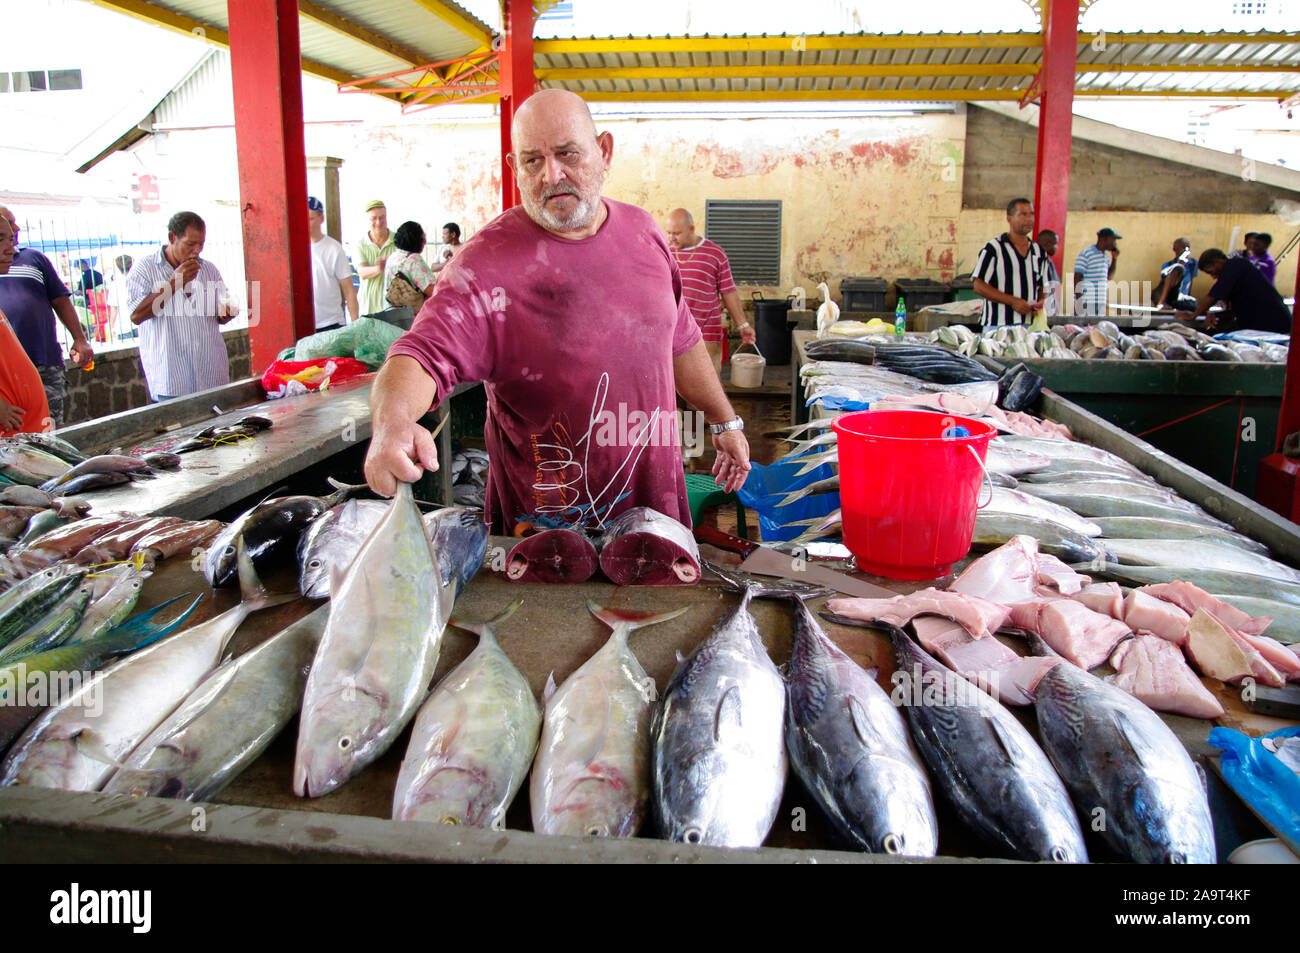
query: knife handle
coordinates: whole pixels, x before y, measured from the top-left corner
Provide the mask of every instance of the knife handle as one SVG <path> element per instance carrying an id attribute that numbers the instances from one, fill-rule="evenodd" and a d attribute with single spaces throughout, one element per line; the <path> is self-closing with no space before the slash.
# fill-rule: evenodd
<path id="1" fill-rule="evenodd" d="M 699 542 L 708 544 L 725 551 L 737 553 L 742 556 L 747 556 L 759 547 L 758 543 L 729 534 L 708 526 L 699 526 L 694 529 L 694 538 Z"/>

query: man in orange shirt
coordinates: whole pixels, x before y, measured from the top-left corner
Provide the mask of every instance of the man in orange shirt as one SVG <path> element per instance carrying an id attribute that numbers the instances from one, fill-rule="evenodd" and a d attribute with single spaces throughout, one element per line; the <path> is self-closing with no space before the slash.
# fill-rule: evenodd
<path id="1" fill-rule="evenodd" d="M 4 314 L 0 311 L 0 438 L 18 432 L 34 432 L 52 429 L 47 401 L 39 373 L 22 346 Z M 15 233 L 10 223 L 4 216 L 0 216 L 0 274 L 6 274 L 11 266 L 16 250 Z"/>

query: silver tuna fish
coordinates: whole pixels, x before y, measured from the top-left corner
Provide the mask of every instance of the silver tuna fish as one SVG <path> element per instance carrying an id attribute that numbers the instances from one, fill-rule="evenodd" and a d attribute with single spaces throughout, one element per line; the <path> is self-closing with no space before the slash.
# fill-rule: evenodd
<path id="1" fill-rule="evenodd" d="M 1079 823 L 1067 792 L 1049 760 L 1015 716 L 986 693 L 939 664 L 899 629 L 884 623 L 876 623 L 889 631 L 899 667 L 908 677 L 901 686 L 903 706 L 917 746 L 928 767 L 934 784 L 945 794 L 963 821 L 986 841 L 1014 859 L 1086 862 L 1087 855 Z"/>
<path id="2" fill-rule="evenodd" d="M 656 713 L 652 729 L 653 806 L 662 835 L 671 841 L 734 847 L 758 847 L 764 842 L 779 808 L 786 772 L 786 755 L 783 734 L 785 695 L 783 681 L 769 657 L 748 606 L 754 590 L 746 589 L 738 604 L 718 623 L 710 637 L 679 663 Z"/>
<path id="3" fill-rule="evenodd" d="M 244 598 L 238 606 L 136 653 L 93 677 L 74 693 L 36 719 L 10 751 L 0 769 L 0 782 L 96 792 L 122 760 L 190 694 L 202 678 L 215 668 L 228 641 L 251 612 L 297 597 L 267 594 L 259 584 L 241 544 L 239 548 L 240 578 Z"/>
<path id="4" fill-rule="evenodd" d="M 299 710 L 307 672 L 328 619 L 329 608 L 326 604 L 245 654 L 218 667 L 126 759 L 103 787 L 104 792 L 200 801 L 210 800 L 259 756 Z"/>
<path id="5" fill-rule="evenodd" d="M 550 835 L 613 837 L 635 837 L 648 810 L 650 787 L 650 720 L 657 689 L 628 646 L 628 636 L 637 629 L 672 619 L 688 610 L 684 608 L 657 615 L 606 609 L 588 599 L 589 610 L 614 630 L 608 641 L 558 688 L 549 683 L 542 738 L 531 779 L 530 796 L 534 831 Z"/>
<path id="6" fill-rule="evenodd" d="M 331 615 L 307 681 L 298 738 L 293 785 L 296 795 L 317 797 L 332 791 L 386 751 L 415 713 L 426 693 L 435 668 L 451 601 L 436 572 L 437 561 L 415 505 L 409 484 L 400 484 L 388 510 L 333 591 Z"/>
<path id="7" fill-rule="evenodd" d="M 1043 745 L 1084 817 L 1103 817 L 1102 838 L 1121 855 L 1137 863 L 1216 863 L 1214 831 L 1203 780 L 1185 748 L 1161 718 L 1134 697 L 1066 661 L 1051 668 L 1037 684 L 1035 706 Z"/>
<path id="8" fill-rule="evenodd" d="M 538 744 L 542 713 L 528 682 L 499 647 L 493 630 L 516 612 L 522 600 L 518 600 L 485 624 L 452 623 L 478 635 L 480 641 L 474 651 L 440 682 L 418 713 L 394 791 L 393 820 L 418 821 L 504 829 L 507 810 L 525 779 Z"/>
<path id="9" fill-rule="evenodd" d="M 802 600 L 797 601 L 794 649 L 786 671 L 788 702 L 785 734 L 792 767 L 844 840 L 859 849 L 877 853 L 932 856 L 937 853 L 938 833 L 930 784 L 921 760 L 912 745 L 904 718 L 870 672 L 864 671 L 828 637 Z"/>

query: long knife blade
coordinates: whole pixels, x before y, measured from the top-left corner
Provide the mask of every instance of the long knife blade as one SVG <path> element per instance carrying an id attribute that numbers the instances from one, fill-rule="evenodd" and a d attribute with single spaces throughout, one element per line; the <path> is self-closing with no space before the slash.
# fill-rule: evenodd
<path id="1" fill-rule="evenodd" d="M 899 593 L 802 559 L 797 567 L 795 557 L 768 547 L 760 547 L 752 553 L 737 567 L 740 571 L 811 583 L 833 589 L 846 595 L 871 598 L 892 598 Z"/>

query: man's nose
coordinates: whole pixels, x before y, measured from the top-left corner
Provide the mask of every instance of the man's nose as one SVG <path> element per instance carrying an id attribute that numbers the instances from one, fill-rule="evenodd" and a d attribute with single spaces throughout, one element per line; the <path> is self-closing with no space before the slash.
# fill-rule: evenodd
<path id="1" fill-rule="evenodd" d="M 544 184 L 548 186 L 557 184 L 567 179 L 567 169 L 557 156 L 544 157 L 543 178 Z"/>

